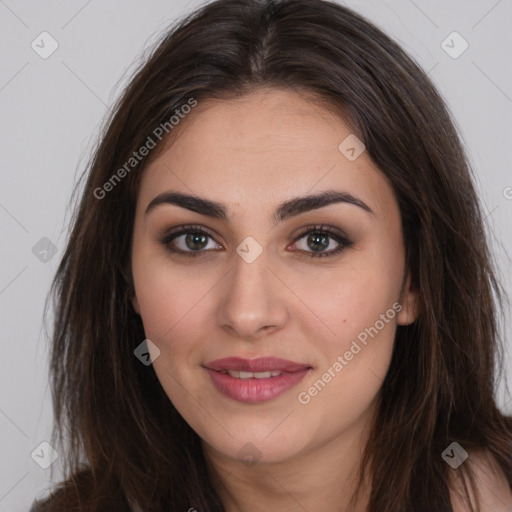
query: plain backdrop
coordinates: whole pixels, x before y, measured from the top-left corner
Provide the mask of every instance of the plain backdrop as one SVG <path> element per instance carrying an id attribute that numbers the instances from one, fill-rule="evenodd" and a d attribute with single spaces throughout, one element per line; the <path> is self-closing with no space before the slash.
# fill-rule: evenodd
<path id="1" fill-rule="evenodd" d="M 0 77 L 1 154 L 0 223 L 1 232 L 0 301 L 2 339 L 0 385 L 0 512 L 24 512 L 58 474 L 60 458 L 48 469 L 41 468 L 31 455 L 47 448 L 40 444 L 50 439 L 52 415 L 47 375 L 47 345 L 42 324 L 43 305 L 65 243 L 69 201 L 77 178 L 87 160 L 108 107 L 118 95 L 142 53 L 175 19 L 200 5 L 196 0 L 106 1 L 0 0 L 0 46 L 2 53 Z M 493 247 L 507 292 L 512 290 L 510 257 L 512 246 L 512 182 L 511 161 L 512 75 L 510 65 L 512 1 L 508 0 L 387 0 L 361 0 L 344 2 L 380 26 L 410 53 L 430 76 L 446 100 L 456 120 L 477 175 L 477 183 L 490 227 L 495 235 Z M 500 387 L 500 406 L 510 414 L 512 402 Z M 511 336 L 509 311 L 505 329 L 510 353 Z M 53 44 L 59 46 L 47 59 L 40 56 L 51 49 Z M 512 362 L 508 355 L 507 374 L 512 377 Z"/>

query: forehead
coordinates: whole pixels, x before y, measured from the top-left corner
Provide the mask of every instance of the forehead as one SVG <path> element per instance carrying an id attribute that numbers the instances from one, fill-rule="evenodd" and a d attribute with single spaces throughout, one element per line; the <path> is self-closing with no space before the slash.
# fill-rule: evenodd
<path id="1" fill-rule="evenodd" d="M 142 177 L 138 201 L 143 208 L 158 194 L 168 189 L 179 190 L 226 204 L 228 210 L 238 211 L 245 208 L 268 208 L 288 198 L 329 189 L 335 189 L 357 195 L 377 213 L 383 213 L 396 203 L 389 182 L 373 163 L 366 151 L 352 162 L 338 149 L 341 142 L 354 135 L 350 126 L 342 117 L 300 93 L 278 90 L 268 90 L 249 94 L 241 98 L 225 100 L 215 99 L 202 100 L 174 129 L 165 149 L 146 168 Z"/>

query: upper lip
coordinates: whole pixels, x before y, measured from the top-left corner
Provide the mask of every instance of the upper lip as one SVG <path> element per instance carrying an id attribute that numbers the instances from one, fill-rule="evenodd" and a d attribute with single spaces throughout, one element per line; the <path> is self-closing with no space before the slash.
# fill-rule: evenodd
<path id="1" fill-rule="evenodd" d="M 204 364 L 203 366 L 211 370 L 220 371 L 228 370 L 252 372 L 280 371 L 285 372 L 294 372 L 309 369 L 309 365 L 295 362 L 274 357 L 262 357 L 250 360 L 238 357 L 229 357 L 212 361 Z"/>

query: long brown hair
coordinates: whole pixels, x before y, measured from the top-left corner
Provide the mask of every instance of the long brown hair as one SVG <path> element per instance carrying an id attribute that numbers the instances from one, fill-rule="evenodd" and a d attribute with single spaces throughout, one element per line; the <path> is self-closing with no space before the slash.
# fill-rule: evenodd
<path id="1" fill-rule="evenodd" d="M 86 172 L 67 245 L 53 282 L 54 316 L 51 357 L 51 381 L 55 419 L 53 441 L 66 461 L 66 480 L 48 503 L 48 510 L 128 510 L 128 501 L 136 501 L 145 512 L 195 509 L 205 512 L 223 512 L 223 506 L 208 476 L 199 438 L 178 413 L 163 390 L 151 366 L 142 365 L 133 352 L 145 337 L 141 319 L 132 309 L 131 244 L 138 184 L 143 171 L 165 141 L 115 182 L 103 198 L 98 192 L 160 126 L 191 99 L 238 97 L 261 87 L 308 92 L 344 115 L 380 170 L 390 181 L 400 206 L 408 264 L 412 274 L 412 285 L 421 291 L 422 312 L 415 324 L 397 327 L 392 363 L 380 392 L 378 416 L 363 458 L 363 474 L 371 475 L 370 512 L 449 511 L 450 468 L 440 455 L 454 440 L 467 451 L 485 450 L 494 457 L 512 487 L 512 419 L 501 414 L 495 402 L 494 389 L 500 375 L 495 373 L 495 363 L 500 361 L 499 311 L 504 296 L 489 249 L 483 214 L 472 181 L 472 172 L 447 108 L 425 73 L 395 42 L 361 16 L 333 2 L 314 0 L 220 0 L 207 4 L 172 27 L 140 67 L 112 111 Z M 468 471 L 465 463 L 456 471 Z"/>

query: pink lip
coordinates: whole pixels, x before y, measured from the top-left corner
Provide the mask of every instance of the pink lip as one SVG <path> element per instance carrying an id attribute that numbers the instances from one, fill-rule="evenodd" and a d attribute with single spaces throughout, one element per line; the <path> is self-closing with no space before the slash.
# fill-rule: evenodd
<path id="1" fill-rule="evenodd" d="M 251 360 L 241 358 L 231 357 L 213 361 L 202 365 L 209 374 L 217 390 L 232 399 L 247 403 L 261 403 L 275 398 L 293 387 L 301 381 L 312 367 L 307 365 L 272 357 L 264 357 Z M 238 379 L 221 372 L 227 370 L 231 370 L 251 372 L 282 371 L 282 375 L 274 377 L 259 379 Z"/>
<path id="2" fill-rule="evenodd" d="M 237 357 L 230 357 L 212 361 L 204 364 L 205 367 L 216 371 L 229 370 L 234 370 L 252 372 L 276 371 L 289 372 L 294 372 L 309 368 L 309 365 L 302 364 L 291 361 L 273 357 L 263 357 L 251 360 Z"/>

